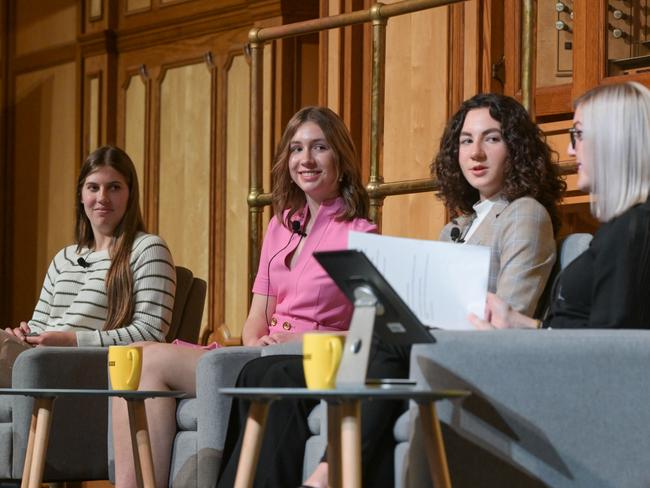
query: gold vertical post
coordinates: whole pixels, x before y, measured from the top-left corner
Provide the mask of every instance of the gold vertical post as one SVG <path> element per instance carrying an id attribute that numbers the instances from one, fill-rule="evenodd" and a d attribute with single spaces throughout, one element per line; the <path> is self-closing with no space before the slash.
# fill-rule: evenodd
<path id="1" fill-rule="evenodd" d="M 264 43 L 258 40 L 259 28 L 253 28 L 249 33 L 249 44 L 251 59 L 250 142 L 250 159 L 249 192 L 248 196 L 249 212 L 248 289 L 252 289 L 253 280 L 257 271 L 261 246 L 262 227 L 261 222 L 263 208 L 257 204 L 258 196 L 262 193 L 263 149 L 262 117 L 263 113 L 263 55 Z"/>
<path id="2" fill-rule="evenodd" d="M 383 182 L 383 152 L 384 128 L 385 70 L 386 40 L 386 33 L 387 19 L 383 17 L 381 11 L 383 4 L 377 3 L 371 7 L 370 12 L 372 20 L 372 71 L 371 98 L 370 171 L 369 182 L 367 186 L 370 196 L 370 217 L 379 227 L 381 223 L 381 214 L 384 197 L 376 191 Z"/>
<path id="3" fill-rule="evenodd" d="M 535 45 L 535 34 L 536 0 L 523 0 L 522 17 L 522 48 L 521 71 L 522 104 L 527 110 L 534 121 L 535 117 L 534 96 L 534 81 Z"/>

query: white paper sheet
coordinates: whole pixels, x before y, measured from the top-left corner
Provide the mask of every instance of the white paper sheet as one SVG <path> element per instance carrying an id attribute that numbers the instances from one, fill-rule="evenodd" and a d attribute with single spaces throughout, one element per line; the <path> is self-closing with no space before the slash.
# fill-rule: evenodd
<path id="1" fill-rule="evenodd" d="M 490 247 L 402 238 L 355 232 L 349 232 L 348 248 L 363 251 L 423 324 L 434 327 L 459 330 L 475 328 L 466 320 L 470 311 L 483 318 L 488 284 L 490 260 Z"/>

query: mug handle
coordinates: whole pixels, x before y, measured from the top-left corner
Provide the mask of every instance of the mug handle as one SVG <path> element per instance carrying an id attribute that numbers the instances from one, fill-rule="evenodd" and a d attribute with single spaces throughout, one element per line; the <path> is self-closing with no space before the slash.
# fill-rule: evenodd
<path id="1" fill-rule="evenodd" d="M 338 338 L 333 338 L 328 341 L 329 348 L 331 353 L 331 362 L 330 373 L 326 379 L 326 384 L 331 384 L 332 380 L 338 369 L 342 353 L 342 349 L 341 342 Z"/>
<path id="2" fill-rule="evenodd" d="M 133 384 L 134 379 L 136 372 L 140 370 L 141 366 L 140 361 L 141 363 L 141 355 L 137 354 L 135 350 L 132 349 L 128 351 L 127 357 L 131 363 L 131 369 L 129 377 L 126 384 L 130 385 Z"/>

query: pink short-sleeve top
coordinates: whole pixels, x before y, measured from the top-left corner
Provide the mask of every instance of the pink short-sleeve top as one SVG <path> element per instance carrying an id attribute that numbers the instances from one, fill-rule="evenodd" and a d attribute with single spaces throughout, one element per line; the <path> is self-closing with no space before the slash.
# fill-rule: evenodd
<path id="1" fill-rule="evenodd" d="M 348 231 L 369 232 L 376 232 L 376 226 L 363 218 L 356 218 L 351 221 L 337 221 L 336 217 L 344 208 L 343 199 L 339 197 L 322 203 L 314 220 L 312 228 L 306 238 L 290 230 L 275 218 L 270 221 L 263 244 L 258 271 L 253 287 L 253 293 L 274 296 L 276 300 L 276 306 L 271 320 L 269 333 L 278 332 L 303 332 L 315 330 L 328 331 L 342 331 L 348 329 L 353 307 L 312 255 L 316 251 L 340 250 L 347 248 Z M 301 239 L 305 240 L 303 247 L 293 268 L 289 267 L 290 260 Z M 308 212 L 306 207 L 292 216 L 292 221 L 299 221 L 302 229 Z M 286 220 L 287 211 L 283 214 Z"/>

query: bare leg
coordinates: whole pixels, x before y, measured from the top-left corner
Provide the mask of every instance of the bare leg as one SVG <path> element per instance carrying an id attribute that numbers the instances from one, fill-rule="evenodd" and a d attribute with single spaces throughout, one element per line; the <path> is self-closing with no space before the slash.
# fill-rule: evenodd
<path id="1" fill-rule="evenodd" d="M 205 351 L 198 349 L 186 348 L 169 344 L 153 343 L 138 343 L 143 346 L 143 367 L 139 390 L 181 390 L 193 395 L 196 393 L 196 369 L 198 361 Z M 170 466 L 172 442 L 176 433 L 176 399 L 159 398 L 146 400 L 145 403 L 155 471 L 156 485 L 161 488 L 167 487 Z M 116 488 L 130 488 L 136 486 L 133 458 L 126 403 L 123 399 L 117 398 L 112 400 L 112 424 L 114 445 Z"/>
<path id="2" fill-rule="evenodd" d="M 304 483 L 305 485 L 316 488 L 326 488 L 328 485 L 328 462 L 321 462 L 307 479 Z"/>

